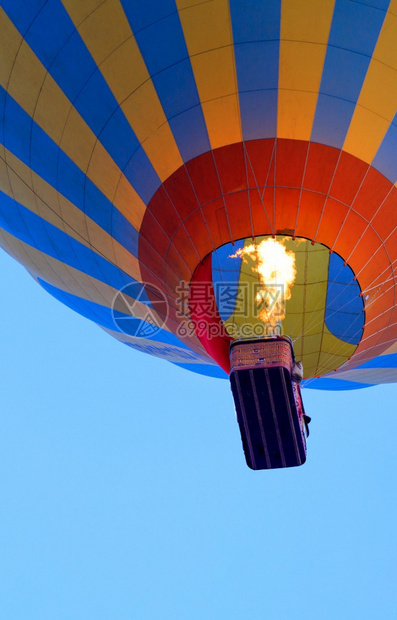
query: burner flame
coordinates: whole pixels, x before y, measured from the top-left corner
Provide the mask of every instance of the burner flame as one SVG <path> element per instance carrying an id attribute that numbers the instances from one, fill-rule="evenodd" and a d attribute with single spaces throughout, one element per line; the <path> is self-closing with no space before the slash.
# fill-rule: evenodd
<path id="1" fill-rule="evenodd" d="M 294 284 L 296 275 L 295 256 L 294 252 L 287 250 L 283 243 L 272 238 L 263 239 L 259 244 L 251 244 L 237 251 L 231 258 L 241 257 L 247 263 L 246 256 L 257 264 L 251 269 L 259 275 L 260 283 L 262 287 L 256 295 L 256 300 L 260 309 L 258 317 L 261 321 L 272 326 L 279 324 L 285 317 L 285 301 L 291 298 L 291 288 Z"/>

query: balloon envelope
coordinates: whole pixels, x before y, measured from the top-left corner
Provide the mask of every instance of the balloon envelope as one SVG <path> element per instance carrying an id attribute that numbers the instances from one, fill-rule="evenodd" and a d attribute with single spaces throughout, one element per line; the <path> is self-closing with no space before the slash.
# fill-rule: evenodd
<path id="1" fill-rule="evenodd" d="M 219 351 L 229 344 L 227 334 L 208 342 L 192 324 L 191 283 L 201 284 L 197 274 L 205 272 L 211 291 L 203 289 L 203 320 L 232 329 L 258 325 L 251 305 L 241 312 L 241 289 L 255 285 L 255 276 L 242 260 L 228 258 L 237 248 L 269 236 L 282 240 L 296 254 L 297 274 L 282 329 L 294 339 L 296 356 L 304 362 L 306 386 L 328 389 L 348 389 L 397 380 L 397 327 L 395 306 L 397 138 L 396 122 L 397 12 L 396 1 L 297 0 L 220 0 L 198 3 L 187 0 L 89 0 L 3 0 L 0 9 L 0 144 L 0 243 L 49 293 L 129 346 L 209 376 L 228 376 L 217 362 Z"/>

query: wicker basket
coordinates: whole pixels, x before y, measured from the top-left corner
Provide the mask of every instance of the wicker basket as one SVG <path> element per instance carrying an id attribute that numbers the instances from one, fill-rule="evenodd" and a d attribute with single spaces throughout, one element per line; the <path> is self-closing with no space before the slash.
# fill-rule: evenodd
<path id="1" fill-rule="evenodd" d="M 234 370 L 245 368 L 255 368 L 260 367 L 265 368 L 269 368 L 282 366 L 290 372 L 293 364 L 293 352 L 291 343 L 289 338 L 284 336 L 274 338 L 264 339 L 253 341 L 245 341 L 239 340 L 231 344 L 230 354 L 231 368 L 230 373 Z"/>

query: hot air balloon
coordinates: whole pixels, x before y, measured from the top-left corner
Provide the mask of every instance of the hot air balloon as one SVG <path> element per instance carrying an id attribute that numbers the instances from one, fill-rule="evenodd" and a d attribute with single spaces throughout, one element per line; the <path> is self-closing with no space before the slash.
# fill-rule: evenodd
<path id="1" fill-rule="evenodd" d="M 304 364 L 304 387 L 331 390 L 351 389 L 397 381 L 397 328 L 395 304 L 397 136 L 396 115 L 397 93 L 397 4 L 395 0 L 267 0 L 145 0 L 2 0 L 0 11 L 0 108 L 1 112 L 0 243 L 51 295 L 92 321 L 126 345 L 204 375 L 227 378 L 230 368 L 229 345 L 236 338 L 261 336 L 264 328 L 249 296 L 260 280 L 248 258 L 237 251 L 272 238 L 294 254 L 296 273 L 290 296 L 284 300 L 283 333 L 292 340 L 296 358 Z"/>

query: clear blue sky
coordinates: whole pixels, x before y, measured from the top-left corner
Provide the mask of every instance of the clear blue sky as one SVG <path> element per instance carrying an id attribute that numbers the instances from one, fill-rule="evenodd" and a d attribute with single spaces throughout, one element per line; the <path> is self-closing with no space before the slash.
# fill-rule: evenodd
<path id="1" fill-rule="evenodd" d="M 228 382 L 198 376 L 120 345 L 95 326 L 48 296 L 22 268 L 2 251 L 0 258 L 2 279 L 0 443 L 0 617 L 5 620 L 85 619 L 260 620 L 396 619 L 397 615 L 396 561 L 397 556 L 396 499 L 397 385 L 350 392 L 304 391 L 306 410 L 312 417 L 308 462 L 301 468 L 253 473 L 245 464 Z"/>

